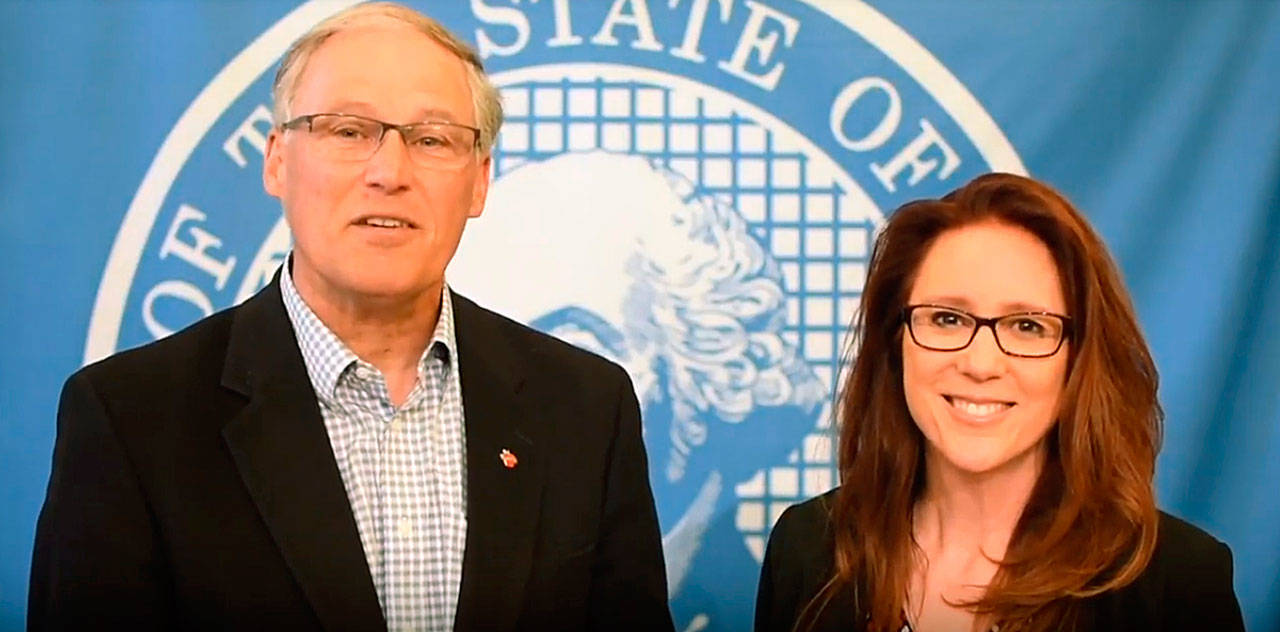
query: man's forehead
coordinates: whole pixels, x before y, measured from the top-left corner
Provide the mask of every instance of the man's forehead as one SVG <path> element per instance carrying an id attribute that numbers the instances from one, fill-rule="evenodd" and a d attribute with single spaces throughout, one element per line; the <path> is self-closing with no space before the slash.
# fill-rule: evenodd
<path id="1" fill-rule="evenodd" d="M 311 55 L 312 61 L 321 60 L 345 61 L 348 65 L 358 67 L 372 59 L 395 62 L 401 71 L 410 72 L 416 67 L 435 65 L 462 68 L 463 60 L 441 43 L 424 32 L 411 25 L 384 20 L 345 26 L 325 39 Z"/>
<path id="2" fill-rule="evenodd" d="M 455 120 L 470 110 L 470 89 L 463 60 L 426 34 L 408 25 L 384 21 L 348 27 L 332 35 L 315 50 L 300 74 L 295 95 L 313 107 L 324 107 L 328 110 L 370 115 L 387 106 L 386 99 L 390 96 L 404 102 L 397 116 L 424 119 Z"/>

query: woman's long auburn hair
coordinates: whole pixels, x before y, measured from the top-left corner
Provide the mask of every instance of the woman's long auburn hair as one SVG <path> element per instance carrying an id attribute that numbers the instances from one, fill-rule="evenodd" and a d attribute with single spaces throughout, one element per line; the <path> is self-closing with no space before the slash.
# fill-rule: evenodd
<path id="1" fill-rule="evenodd" d="M 1056 422 L 1047 436 L 1048 457 L 997 570 L 982 599 L 966 604 L 984 625 L 998 624 L 1001 632 L 1062 630 L 1074 627 L 1081 599 L 1131 584 L 1148 564 L 1156 542 L 1158 518 L 1153 489 L 1154 464 L 1161 440 L 1163 414 L 1157 399 L 1157 373 L 1117 269 L 1099 236 L 1063 196 L 1042 183 L 1012 174 L 987 174 L 940 199 L 904 204 L 888 219 L 876 241 L 853 332 L 851 351 L 856 354 L 839 397 L 839 468 L 841 484 L 831 509 L 834 532 L 834 576 L 801 615 L 796 629 L 805 629 L 837 591 L 853 589 L 870 631 L 896 632 L 902 626 L 908 586 L 918 551 L 912 535 L 912 514 L 924 481 L 924 438 L 910 417 L 903 388 L 901 310 L 905 306 L 919 265 L 941 233 L 980 222 L 994 221 L 1022 228 L 1037 236 L 1053 254 L 1072 316 L 1067 375 Z"/>

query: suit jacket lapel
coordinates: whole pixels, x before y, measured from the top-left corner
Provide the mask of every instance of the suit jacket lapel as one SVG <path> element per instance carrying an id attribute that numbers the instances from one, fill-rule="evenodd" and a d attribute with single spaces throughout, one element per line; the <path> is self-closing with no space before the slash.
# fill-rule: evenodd
<path id="1" fill-rule="evenodd" d="M 454 294 L 455 323 L 461 375 L 467 450 L 467 536 L 455 629 L 511 630 L 517 622 L 531 566 L 539 512 L 544 469 L 536 435 L 536 412 L 520 394 L 527 368 L 518 366 L 498 316 L 488 313 L 461 296 Z M 502 454 L 506 449 L 516 461 L 504 463 Z"/>
<path id="2" fill-rule="evenodd" d="M 230 334 L 222 385 L 248 396 L 249 403 L 223 430 L 223 436 L 243 480 L 271 534 L 323 626 L 331 630 L 362 630 L 386 628 L 352 513 L 315 396 L 282 301 L 278 279 L 238 309 Z"/>

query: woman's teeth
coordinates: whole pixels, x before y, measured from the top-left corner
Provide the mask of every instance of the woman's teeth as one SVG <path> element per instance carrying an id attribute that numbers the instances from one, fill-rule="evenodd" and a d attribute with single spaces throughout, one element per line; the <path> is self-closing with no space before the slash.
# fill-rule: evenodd
<path id="1" fill-rule="evenodd" d="M 950 404 L 957 409 L 969 415 L 977 417 L 989 416 L 1006 410 L 1012 406 L 1008 403 L 994 402 L 980 403 L 952 396 L 947 398 Z"/>

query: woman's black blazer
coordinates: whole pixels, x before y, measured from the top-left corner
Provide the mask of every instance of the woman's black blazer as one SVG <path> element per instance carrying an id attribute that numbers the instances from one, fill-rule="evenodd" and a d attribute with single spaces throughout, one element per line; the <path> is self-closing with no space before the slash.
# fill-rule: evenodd
<path id="1" fill-rule="evenodd" d="M 1081 616 L 1080 629 L 1092 631 L 1244 631 L 1241 611 L 1233 590 L 1231 553 L 1227 546 L 1198 528 L 1161 511 L 1157 543 L 1151 562 L 1138 579 L 1127 587 L 1089 599 Z M 756 603 L 755 632 L 791 632 L 801 611 L 832 575 L 833 541 L 829 517 L 835 491 L 787 509 L 772 530 L 765 556 Z M 866 615 L 858 611 L 852 590 L 846 590 L 832 599 L 816 621 L 813 632 L 860 630 Z"/>

